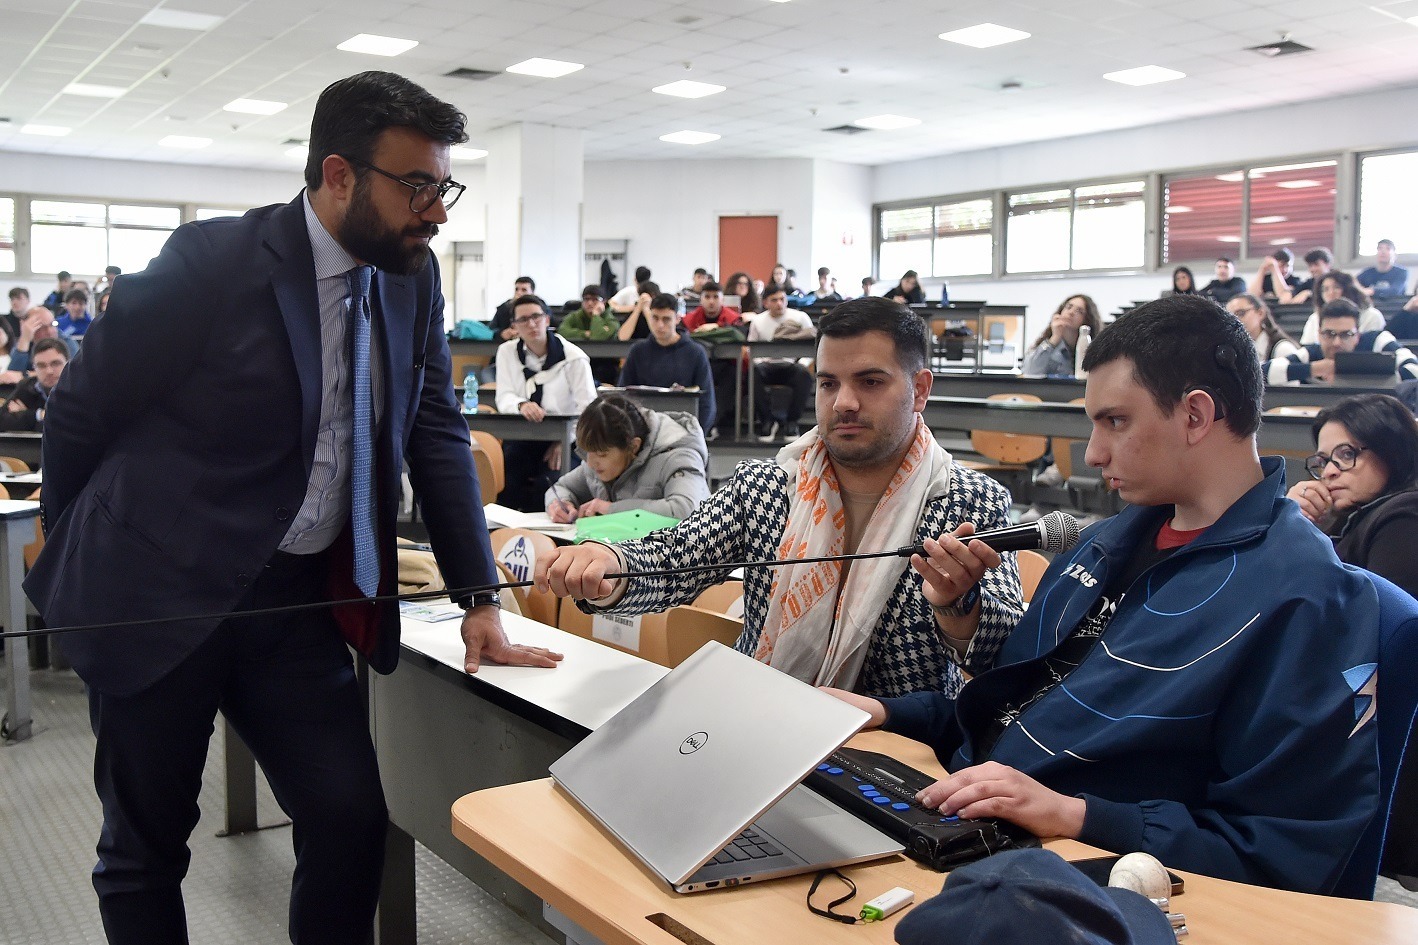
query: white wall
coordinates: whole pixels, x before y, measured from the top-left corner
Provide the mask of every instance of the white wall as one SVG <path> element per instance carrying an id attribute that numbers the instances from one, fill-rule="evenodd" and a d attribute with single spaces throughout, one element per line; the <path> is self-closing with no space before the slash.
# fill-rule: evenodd
<path id="1" fill-rule="evenodd" d="M 705 160 L 588 162 L 585 167 L 584 231 L 586 239 L 629 239 L 629 268 L 644 265 L 652 269 L 652 278 L 668 292 L 690 281 L 694 268 L 703 267 L 720 277 L 718 262 L 718 218 L 722 215 L 777 215 L 779 219 L 779 255 L 782 262 L 802 274 L 817 267 L 813 257 L 813 161 L 807 159 Z"/>
<path id="2" fill-rule="evenodd" d="M 837 280 L 838 291 L 847 299 L 859 293 L 861 279 L 871 273 L 873 220 L 872 215 L 872 167 L 817 159 L 812 162 L 812 238 L 810 259 L 807 265 L 800 263 L 796 267 L 801 275 L 799 286 L 810 290 L 816 287 L 815 269 L 824 266 L 830 268 Z"/>

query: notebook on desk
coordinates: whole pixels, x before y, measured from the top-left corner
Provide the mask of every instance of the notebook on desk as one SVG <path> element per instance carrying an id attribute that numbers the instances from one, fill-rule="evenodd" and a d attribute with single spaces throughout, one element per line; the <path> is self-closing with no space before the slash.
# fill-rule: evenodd
<path id="1" fill-rule="evenodd" d="M 637 857 L 678 892 L 694 892 L 855 863 L 900 853 L 901 844 L 799 784 L 809 771 L 857 732 L 868 719 L 865 713 L 730 648 L 711 641 L 550 766 L 550 774 L 571 797 Z"/>

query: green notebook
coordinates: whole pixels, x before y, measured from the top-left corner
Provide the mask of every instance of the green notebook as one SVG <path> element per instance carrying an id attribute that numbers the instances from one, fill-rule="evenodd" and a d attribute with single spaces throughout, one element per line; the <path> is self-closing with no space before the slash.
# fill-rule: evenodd
<path id="1" fill-rule="evenodd" d="M 576 523 L 576 542 L 591 540 L 608 543 L 612 543 L 641 538 L 656 530 L 677 525 L 680 520 L 638 509 L 601 515 L 579 518 Z"/>

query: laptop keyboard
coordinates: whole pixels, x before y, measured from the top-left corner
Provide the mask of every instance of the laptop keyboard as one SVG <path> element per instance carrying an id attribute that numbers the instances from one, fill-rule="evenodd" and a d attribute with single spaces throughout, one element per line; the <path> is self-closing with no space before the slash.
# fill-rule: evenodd
<path id="1" fill-rule="evenodd" d="M 781 855 L 782 851 L 766 838 L 758 834 L 752 827 L 746 829 L 736 837 L 710 861 L 712 864 L 723 865 L 741 861 L 756 860 Z"/>

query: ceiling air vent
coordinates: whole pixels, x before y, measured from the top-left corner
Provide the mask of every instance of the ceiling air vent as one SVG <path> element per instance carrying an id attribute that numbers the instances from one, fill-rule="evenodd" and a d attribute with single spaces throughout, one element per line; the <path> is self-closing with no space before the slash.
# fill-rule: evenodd
<path id="1" fill-rule="evenodd" d="M 1260 45 L 1253 47 L 1248 47 L 1249 51 L 1253 51 L 1270 58 L 1312 51 L 1311 47 L 1295 42 L 1286 37 L 1274 42 Z"/>
<path id="2" fill-rule="evenodd" d="M 448 77 L 462 79 L 473 81 L 483 81 L 500 74 L 494 71 L 484 70 L 465 67 L 461 67 L 444 74 Z"/>
<path id="3" fill-rule="evenodd" d="M 865 132 L 871 130 L 852 124 L 846 124 L 824 129 L 825 132 L 847 135 L 853 135 Z"/>

